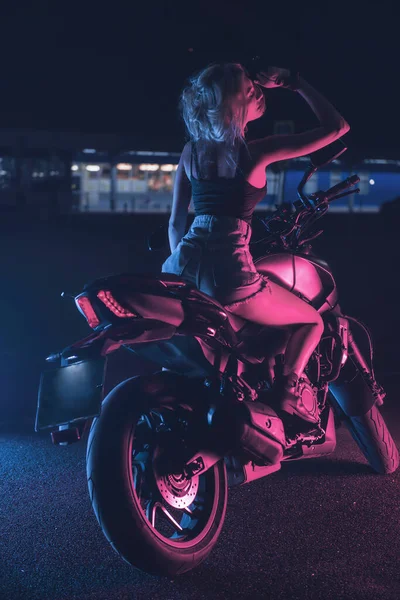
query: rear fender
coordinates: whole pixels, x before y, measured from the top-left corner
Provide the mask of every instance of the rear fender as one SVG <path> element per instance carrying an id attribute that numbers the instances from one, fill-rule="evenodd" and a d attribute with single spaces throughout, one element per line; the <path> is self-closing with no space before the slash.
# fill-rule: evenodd
<path id="1" fill-rule="evenodd" d="M 123 345 L 131 345 L 171 339 L 176 334 L 176 327 L 157 320 L 147 319 L 143 319 L 131 322 L 122 324 L 118 326 L 110 326 L 100 331 L 95 332 L 83 339 L 76 342 L 62 350 L 61 352 L 48 356 L 46 360 L 49 363 L 59 363 L 59 366 L 66 366 L 72 363 L 106 356 L 120 348 Z"/>

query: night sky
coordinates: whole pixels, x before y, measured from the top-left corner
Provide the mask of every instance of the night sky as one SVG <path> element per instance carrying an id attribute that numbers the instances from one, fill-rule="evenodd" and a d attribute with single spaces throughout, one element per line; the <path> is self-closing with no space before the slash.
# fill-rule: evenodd
<path id="1" fill-rule="evenodd" d="M 0 82 L 0 127 L 73 130 L 91 132 L 130 133 L 140 146 L 154 149 L 180 151 L 185 136 L 177 111 L 179 93 L 189 75 L 213 61 L 224 60 L 244 61 L 256 53 L 264 57 L 267 65 L 297 68 L 307 80 L 329 98 L 353 127 L 345 139 L 349 146 L 366 156 L 400 157 L 398 112 L 400 103 L 398 25 L 392 3 L 380 2 L 371 10 L 362 2 L 278 3 L 239 1 L 166 2 L 129 2 L 60 4 L 45 2 L 19 3 L 0 18 L 1 73 Z M 249 138 L 271 134 L 273 121 L 277 119 L 294 119 L 297 132 L 316 125 L 315 118 L 302 98 L 286 90 L 273 90 L 268 93 L 269 109 L 262 119 L 249 127 Z"/>

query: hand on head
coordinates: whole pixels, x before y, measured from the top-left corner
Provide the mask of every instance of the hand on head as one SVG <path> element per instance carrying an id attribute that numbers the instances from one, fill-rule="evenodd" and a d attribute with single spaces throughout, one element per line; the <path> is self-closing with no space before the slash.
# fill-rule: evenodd
<path id="1" fill-rule="evenodd" d="M 254 83 L 258 84 L 265 88 L 284 87 L 286 78 L 290 77 L 290 71 L 287 69 L 275 67 L 269 67 L 267 71 L 262 71 L 257 73 Z"/>

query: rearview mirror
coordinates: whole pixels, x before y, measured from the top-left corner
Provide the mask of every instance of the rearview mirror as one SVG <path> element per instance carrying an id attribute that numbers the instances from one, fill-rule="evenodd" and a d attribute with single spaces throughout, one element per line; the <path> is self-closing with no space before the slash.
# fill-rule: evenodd
<path id="1" fill-rule="evenodd" d="M 347 147 L 340 138 L 329 145 L 310 154 L 311 163 L 313 167 L 318 168 L 330 163 L 337 158 L 347 150 Z"/>

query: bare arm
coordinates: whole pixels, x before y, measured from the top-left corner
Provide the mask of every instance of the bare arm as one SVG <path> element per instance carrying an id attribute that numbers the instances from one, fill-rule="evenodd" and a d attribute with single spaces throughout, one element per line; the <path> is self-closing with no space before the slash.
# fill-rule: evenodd
<path id="1" fill-rule="evenodd" d="M 188 210 L 191 199 L 191 184 L 186 174 L 184 166 L 184 158 L 190 146 L 186 144 L 181 155 L 177 170 L 174 184 L 172 209 L 169 221 L 168 234 L 171 253 L 176 248 L 185 233 Z"/>
<path id="2" fill-rule="evenodd" d="M 329 101 L 320 93 L 301 77 L 299 80 L 300 84 L 297 91 L 306 101 L 320 122 L 321 126 L 329 127 L 333 129 L 338 129 L 347 128 L 347 132 L 350 128 L 346 121 Z"/>
<path id="3" fill-rule="evenodd" d="M 250 144 L 258 157 L 258 162 L 266 166 L 274 162 L 309 154 L 328 145 L 348 132 L 350 127 L 346 121 L 329 101 L 301 77 L 298 92 L 307 102 L 320 122 L 320 127 L 299 134 L 289 135 L 275 135 L 264 138 Z"/>

